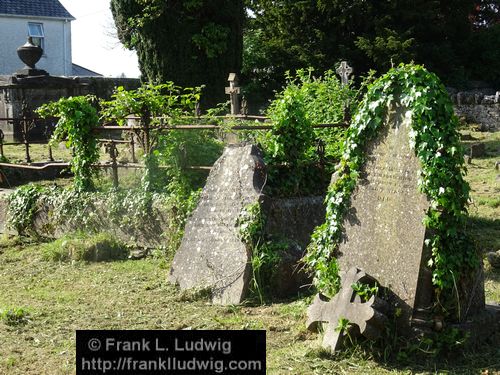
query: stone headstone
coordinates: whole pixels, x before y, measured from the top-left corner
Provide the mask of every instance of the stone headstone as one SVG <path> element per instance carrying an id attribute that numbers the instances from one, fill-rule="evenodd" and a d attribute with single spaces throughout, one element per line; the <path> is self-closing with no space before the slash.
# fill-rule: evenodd
<path id="1" fill-rule="evenodd" d="M 203 190 L 198 206 L 187 223 L 181 245 L 175 255 L 169 277 L 170 281 L 178 284 L 181 289 L 200 288 L 211 288 L 213 302 L 223 304 L 238 304 L 245 298 L 251 275 L 250 253 L 245 245 L 238 237 L 237 220 L 243 208 L 248 205 L 259 201 L 265 180 L 265 165 L 256 146 L 229 146 L 213 167 Z"/>
<path id="2" fill-rule="evenodd" d="M 418 172 L 421 164 L 410 147 L 409 132 L 411 125 L 411 118 L 406 116 L 406 108 L 394 105 L 376 139 L 369 144 L 367 150 L 367 162 L 362 170 L 355 190 L 351 198 L 351 205 L 344 222 L 343 240 L 339 247 L 339 263 L 342 271 L 356 266 L 375 278 L 385 287 L 390 288 L 399 299 L 398 303 L 402 313 L 401 320 L 407 324 L 412 315 L 413 307 L 427 307 L 432 296 L 431 273 L 425 266 L 428 258 L 424 246 L 426 230 L 422 221 L 428 207 L 428 201 L 425 195 L 418 190 Z"/>
<path id="3" fill-rule="evenodd" d="M 346 61 L 342 61 L 336 71 L 340 76 L 341 78 L 341 83 L 343 87 L 349 83 L 349 77 L 353 70 L 347 63 Z"/>
<path id="4" fill-rule="evenodd" d="M 239 96 L 238 96 L 241 92 L 240 87 L 237 86 L 238 82 L 238 79 L 236 73 L 230 73 L 228 79 L 229 83 L 229 87 L 225 87 L 225 94 L 230 95 L 231 111 L 231 115 L 236 115 L 240 114 L 239 101 Z"/>

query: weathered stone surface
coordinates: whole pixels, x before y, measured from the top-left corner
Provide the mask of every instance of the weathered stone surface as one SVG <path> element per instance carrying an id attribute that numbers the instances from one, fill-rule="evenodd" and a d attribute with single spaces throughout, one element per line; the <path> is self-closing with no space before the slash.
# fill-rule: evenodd
<path id="1" fill-rule="evenodd" d="M 10 189 L 0 189 L 0 233 L 3 234 L 14 234 L 16 233 L 12 231 L 7 228 L 6 224 L 7 224 L 8 202 L 8 195 L 12 193 L 14 191 Z"/>
<path id="2" fill-rule="evenodd" d="M 242 209 L 249 204 L 259 201 L 265 178 L 264 164 L 256 147 L 249 145 L 228 147 L 213 167 L 201 196 L 199 204 L 186 224 L 185 233 L 180 247 L 176 253 L 171 270 L 169 280 L 179 285 L 181 289 L 198 288 L 212 288 L 213 302 L 223 304 L 237 304 L 242 301 L 247 291 L 251 273 L 250 254 L 244 243 L 238 238 L 236 223 Z"/>
<path id="3" fill-rule="evenodd" d="M 343 241 L 339 248 L 339 261 L 342 271 L 356 266 L 380 281 L 382 285 L 391 289 L 399 299 L 403 314 L 401 319 L 408 324 L 414 306 L 428 306 L 432 293 L 432 288 L 429 271 L 425 266 L 427 258 L 424 250 L 425 228 L 422 222 L 428 205 L 427 198 L 418 191 L 417 183 L 420 164 L 410 147 L 409 132 L 411 125 L 409 117 L 405 117 L 406 109 L 398 106 L 389 115 L 377 138 L 369 145 L 367 151 L 368 159 L 363 169 L 355 191 L 351 200 L 351 206 L 346 216 L 344 227 Z"/>
<path id="4" fill-rule="evenodd" d="M 267 199 L 268 204 L 264 207 L 266 218 L 266 232 L 275 236 L 279 236 L 296 242 L 304 251 L 310 241 L 310 238 L 314 228 L 324 222 L 325 214 L 324 196 L 313 196 L 311 197 L 272 199 Z"/>
<path id="5" fill-rule="evenodd" d="M 367 302 L 362 302 L 350 285 L 358 282 L 369 285 L 374 285 L 376 282 L 372 277 L 361 271 L 357 267 L 353 267 L 341 276 L 342 280 L 342 285 L 340 291 L 328 302 L 324 301 L 322 296 L 318 294 L 315 298 L 312 305 L 307 309 L 308 319 L 306 325 L 309 330 L 317 330 L 319 323 L 327 323 L 326 329 L 323 338 L 323 347 L 334 352 L 342 348 L 344 341 L 347 336 L 357 336 L 362 335 L 370 339 L 376 339 L 384 332 L 387 319 L 385 315 L 387 309 L 386 302 L 373 295 Z M 349 322 L 349 328 L 345 329 L 338 325 L 341 319 L 347 319 Z"/>
<path id="6" fill-rule="evenodd" d="M 473 143 L 475 144 L 470 144 L 469 153 L 470 157 L 473 158 L 483 157 L 485 155 L 486 151 L 485 143 Z"/>
<path id="7" fill-rule="evenodd" d="M 500 250 L 499 250 L 495 252 L 491 252 L 487 253 L 487 257 L 488 261 L 492 267 L 496 268 L 500 268 Z"/>

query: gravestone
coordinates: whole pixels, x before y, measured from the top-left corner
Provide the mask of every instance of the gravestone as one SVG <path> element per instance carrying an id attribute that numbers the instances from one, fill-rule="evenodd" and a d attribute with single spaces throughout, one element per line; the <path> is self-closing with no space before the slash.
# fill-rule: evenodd
<path id="1" fill-rule="evenodd" d="M 243 208 L 248 205 L 259 201 L 265 180 L 265 165 L 256 146 L 247 146 L 229 146 L 214 165 L 204 188 L 198 205 L 187 223 L 181 245 L 175 255 L 170 273 L 169 280 L 179 285 L 182 290 L 194 288 L 211 288 L 213 302 L 223 304 L 239 304 L 243 299 L 247 291 L 251 275 L 250 253 L 245 244 L 238 238 L 237 220 Z"/>
<path id="2" fill-rule="evenodd" d="M 238 79 L 236 73 L 230 73 L 228 79 L 229 83 L 229 87 L 225 87 L 225 93 L 230 96 L 231 111 L 231 115 L 236 115 L 240 114 L 239 101 L 240 87 L 237 86 L 238 82 Z"/>
<path id="3" fill-rule="evenodd" d="M 428 201 L 425 195 L 418 190 L 418 172 L 421 164 L 410 147 L 409 132 L 412 122 L 405 107 L 395 104 L 390 111 L 384 124 L 378 135 L 367 147 L 367 161 L 361 171 L 357 186 L 351 197 L 351 206 L 344 221 L 343 239 L 339 247 L 339 262 L 341 270 L 347 270 L 353 267 L 358 267 L 379 281 L 382 286 L 390 288 L 398 298 L 398 305 L 402 312 L 400 324 L 408 326 L 414 308 L 426 308 L 431 302 L 432 295 L 431 274 L 426 266 L 428 255 L 424 245 L 426 230 L 422 221 L 428 207 Z"/>
<path id="4" fill-rule="evenodd" d="M 346 61 L 342 61 L 340 65 L 336 70 L 337 74 L 341 77 L 341 85 L 344 86 L 348 85 L 349 81 L 349 77 L 350 75 L 353 71 L 352 67 L 350 67 Z"/>

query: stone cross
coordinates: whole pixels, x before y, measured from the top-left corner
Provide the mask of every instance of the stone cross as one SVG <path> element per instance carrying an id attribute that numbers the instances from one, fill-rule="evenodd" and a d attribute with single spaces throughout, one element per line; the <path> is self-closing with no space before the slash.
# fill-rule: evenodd
<path id="1" fill-rule="evenodd" d="M 348 65 L 346 61 L 342 61 L 340 65 L 337 69 L 336 71 L 339 76 L 340 74 L 341 80 L 342 87 L 348 84 L 349 80 L 349 76 L 353 71 L 353 69 Z"/>
<path id="2" fill-rule="evenodd" d="M 231 109 L 231 115 L 236 115 L 240 114 L 239 101 L 238 95 L 240 94 L 240 87 L 237 86 L 238 82 L 238 79 L 236 73 L 230 73 L 228 79 L 229 83 L 229 87 L 225 87 L 225 93 L 229 95 L 230 95 Z"/>
<path id="3" fill-rule="evenodd" d="M 322 296 L 318 294 L 307 311 L 308 318 L 306 323 L 309 330 L 317 330 L 320 323 L 327 323 L 327 325 L 323 339 L 323 347 L 334 352 L 341 349 L 347 337 L 363 335 L 369 339 L 375 339 L 379 337 L 384 330 L 387 318 L 384 314 L 387 309 L 387 303 L 377 297 L 373 296 L 367 302 L 362 302 L 350 285 L 359 282 L 372 284 L 376 281 L 371 277 L 356 267 L 352 267 L 349 271 L 342 276 L 342 285 L 340 291 L 328 302 L 323 300 Z M 349 323 L 349 327 L 341 327 L 339 324 L 342 319 L 347 319 Z"/>

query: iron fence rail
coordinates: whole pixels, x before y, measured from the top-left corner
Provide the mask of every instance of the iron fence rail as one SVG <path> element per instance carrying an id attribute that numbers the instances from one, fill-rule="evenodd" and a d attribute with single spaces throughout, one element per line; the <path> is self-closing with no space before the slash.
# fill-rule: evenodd
<path id="1" fill-rule="evenodd" d="M 43 141 L 29 139 L 29 131 L 34 128 L 25 126 L 21 128 L 23 141 L 13 142 L 4 142 L 4 133 L 0 129 L 0 157 L 5 160 L 4 146 L 25 146 L 25 163 L 12 163 L 0 162 L 0 168 L 10 168 L 36 170 L 42 171 L 51 168 L 66 168 L 70 166 L 70 162 L 57 162 L 53 159 L 52 150 L 48 139 Z M 206 124 L 186 124 L 172 125 L 162 124 L 161 121 L 169 120 L 164 117 L 152 117 L 148 120 L 160 120 L 160 125 L 155 125 L 150 123 L 145 125 L 127 125 L 105 124 L 94 129 L 98 133 L 113 132 L 117 131 L 132 133 L 136 135 L 140 132 L 147 134 L 152 131 L 166 132 L 179 130 L 183 131 L 204 130 L 223 130 L 234 131 L 271 130 L 273 125 L 230 125 Z M 112 168 L 113 185 L 118 186 L 118 169 L 125 168 L 144 168 L 144 165 L 138 163 L 135 152 L 137 140 L 132 135 L 129 140 L 120 139 L 98 138 L 98 142 L 104 144 L 111 159 L 109 163 L 97 163 L 92 166 L 96 168 Z M 32 164 L 30 153 L 30 145 L 38 145 L 48 145 L 48 162 L 41 165 Z M 46 122 L 52 120 L 54 125 L 58 118 L 43 119 L 39 117 L 30 117 L 14 118 L 2 117 L 0 121 L 8 121 L 16 124 L 35 124 L 38 120 Z M 117 159 L 118 153 L 116 148 L 117 144 L 129 144 L 133 163 L 119 163 Z M 226 120 L 252 120 L 266 123 L 270 119 L 264 116 L 244 115 L 228 115 L 214 117 Z M 331 124 L 315 124 L 312 128 L 344 128 L 350 125 L 346 122 Z M 211 166 L 186 166 L 185 169 L 206 171 L 211 169 Z M 186 117 L 186 119 L 207 120 L 215 118 L 199 116 L 197 117 Z M 145 120 L 141 117 L 128 116 L 127 120 Z"/>

